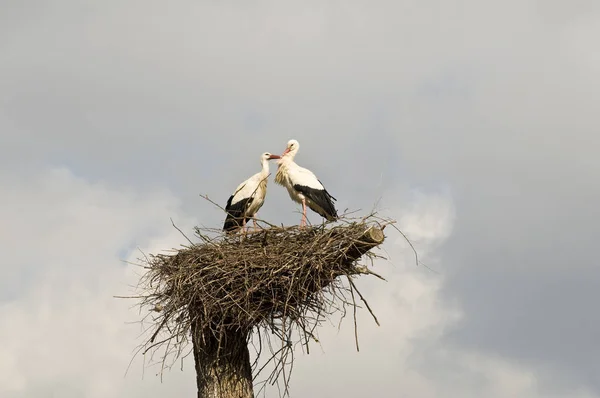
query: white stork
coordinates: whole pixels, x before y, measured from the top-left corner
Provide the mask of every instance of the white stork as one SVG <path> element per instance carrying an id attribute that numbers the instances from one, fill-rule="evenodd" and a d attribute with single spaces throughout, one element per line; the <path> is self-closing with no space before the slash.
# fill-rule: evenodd
<path id="1" fill-rule="evenodd" d="M 256 230 L 256 222 L 254 218 L 255 215 L 264 203 L 267 189 L 267 180 L 269 172 L 269 159 L 280 159 L 280 156 L 264 152 L 260 158 L 262 166 L 262 170 L 240 184 L 229 198 L 225 210 L 227 213 L 223 228 L 227 233 L 236 233 L 240 228 L 244 228 L 248 219 L 252 218 Z"/>
<path id="2" fill-rule="evenodd" d="M 293 201 L 302 204 L 303 214 L 300 226 L 306 225 L 306 206 L 331 222 L 339 217 L 332 201 L 336 200 L 324 187 L 317 177 L 308 169 L 301 167 L 294 162 L 294 158 L 299 149 L 299 142 L 293 139 L 288 142 L 287 147 L 278 162 L 279 166 L 275 179 L 276 183 L 285 187 Z"/>

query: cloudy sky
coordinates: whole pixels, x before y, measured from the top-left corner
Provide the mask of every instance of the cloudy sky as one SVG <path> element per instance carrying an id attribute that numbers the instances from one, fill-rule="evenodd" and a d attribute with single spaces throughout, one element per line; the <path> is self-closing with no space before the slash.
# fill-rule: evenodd
<path id="1" fill-rule="evenodd" d="M 206 194 L 223 204 L 237 184 L 258 170 L 262 151 L 281 153 L 290 137 L 300 140 L 299 163 L 314 170 L 338 201 L 338 208 L 367 212 L 377 203 L 382 215 L 395 218 L 433 271 L 414 266 L 409 247 L 391 230 L 384 246 L 390 260 L 375 264 L 389 282 L 364 278 L 358 282 L 382 322 L 378 328 L 366 314 L 359 314 L 360 354 L 354 348 L 351 322 L 325 327 L 319 332 L 323 346 L 297 358 L 292 381 L 292 397 L 600 397 L 600 311 L 600 275 L 595 238 L 600 236 L 598 201 L 600 197 L 600 107 L 600 3 L 594 0 L 511 0 L 490 2 L 459 0 L 253 2 L 163 1 L 0 0 L 0 248 L 4 256 L 0 266 L 0 397 L 131 397 L 196 396 L 192 358 L 160 379 L 139 357 L 124 376 L 140 335 L 134 304 L 112 297 L 130 293 L 139 271 L 121 261 L 136 259 L 139 249 L 154 253 L 185 243 L 169 219 L 188 232 L 195 225 L 220 226 L 224 215 L 197 195 Z M 283 189 L 272 182 L 261 217 L 279 223 L 298 223 L 301 217 Z"/>

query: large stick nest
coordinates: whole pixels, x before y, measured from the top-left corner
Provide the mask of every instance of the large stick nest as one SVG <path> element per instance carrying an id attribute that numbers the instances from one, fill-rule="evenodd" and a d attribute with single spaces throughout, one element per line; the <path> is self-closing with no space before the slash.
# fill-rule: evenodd
<path id="1" fill-rule="evenodd" d="M 201 240 L 167 254 L 150 255 L 143 259 L 146 272 L 141 281 L 143 292 L 141 305 L 154 310 L 158 316 L 152 320 L 149 337 L 143 347 L 144 351 L 166 345 L 163 361 L 170 355 L 179 358 L 188 339 L 192 322 L 219 335 L 227 328 L 268 332 L 264 335 L 277 335 L 282 351 L 291 351 L 292 332 L 298 333 L 300 342 L 307 344 L 311 338 L 316 340 L 314 329 L 336 311 L 346 315 L 346 306 L 350 305 L 356 311 L 356 299 L 360 298 L 374 317 L 372 311 L 352 280 L 354 276 L 361 274 L 376 274 L 357 260 L 362 257 L 372 261 L 377 255 L 368 251 L 382 242 L 365 241 L 365 232 L 371 229 L 381 230 L 394 221 L 382 219 L 373 214 L 359 219 L 342 218 L 333 226 L 329 223 L 304 228 L 272 226 L 246 235 L 225 236 L 221 231 L 196 228 L 196 236 Z M 276 379 L 279 373 L 272 373 L 269 379 Z M 285 366 L 286 359 L 281 359 L 278 365 Z"/>

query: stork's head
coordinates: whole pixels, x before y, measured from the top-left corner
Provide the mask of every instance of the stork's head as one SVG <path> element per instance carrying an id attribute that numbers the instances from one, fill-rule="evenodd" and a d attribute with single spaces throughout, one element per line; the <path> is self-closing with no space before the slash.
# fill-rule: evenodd
<path id="1" fill-rule="evenodd" d="M 299 144 L 297 140 L 293 139 L 288 141 L 287 146 L 285 151 L 283 152 L 282 157 L 287 155 L 293 159 L 299 149 Z"/>
<path id="2" fill-rule="evenodd" d="M 261 155 L 261 163 L 264 162 L 268 162 L 268 160 L 274 159 L 278 159 L 282 158 L 278 155 L 275 155 L 268 152 L 266 152 Z"/>

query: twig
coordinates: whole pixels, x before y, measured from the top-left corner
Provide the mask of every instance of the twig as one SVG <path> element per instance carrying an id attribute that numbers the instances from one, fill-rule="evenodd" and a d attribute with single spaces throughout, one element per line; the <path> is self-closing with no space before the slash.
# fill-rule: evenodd
<path id="1" fill-rule="evenodd" d="M 185 235 L 181 229 L 176 226 L 172 218 L 169 219 L 171 220 L 173 227 L 174 227 L 186 238 L 191 245 L 194 245 L 194 243 Z"/>
<path id="2" fill-rule="evenodd" d="M 368 303 L 361 293 L 356 287 L 353 281 L 349 278 L 348 279 L 351 285 L 357 293 L 361 299 L 365 304 L 365 305 L 369 311 L 377 325 L 380 326 L 380 324 L 377 318 L 370 307 Z"/>
<path id="3" fill-rule="evenodd" d="M 357 322 L 356 315 L 356 304 L 353 290 L 355 290 L 351 282 L 351 286 L 350 290 L 353 303 L 352 307 L 353 309 L 354 330 L 356 347 L 358 353 L 360 351 L 359 347 L 358 338 Z M 348 275 L 347 278 L 350 283 L 350 278 Z"/>

